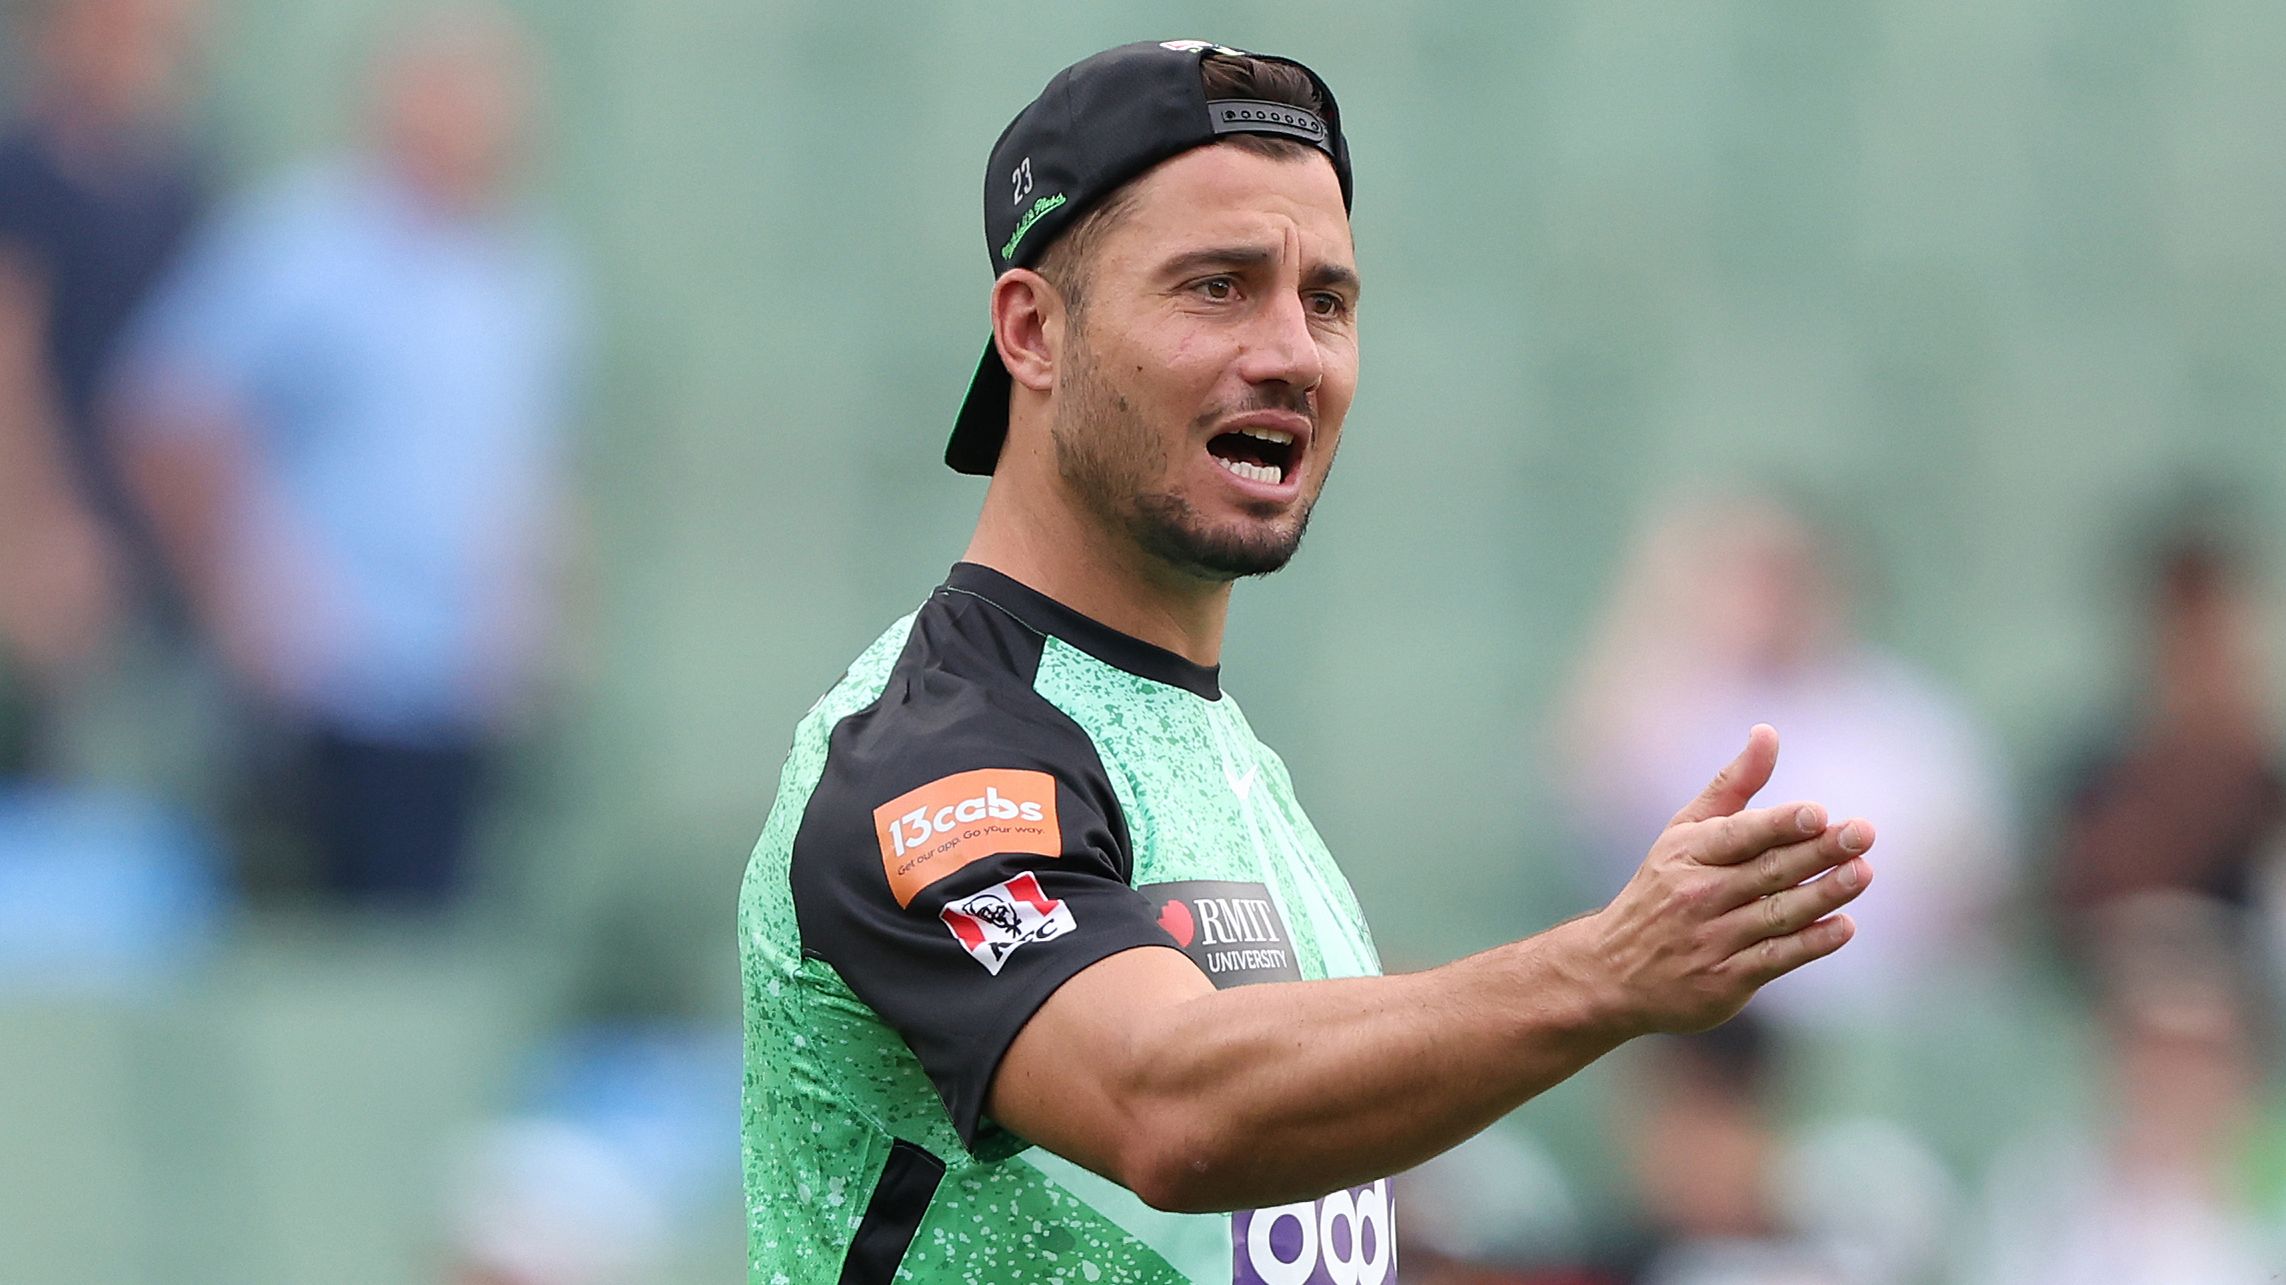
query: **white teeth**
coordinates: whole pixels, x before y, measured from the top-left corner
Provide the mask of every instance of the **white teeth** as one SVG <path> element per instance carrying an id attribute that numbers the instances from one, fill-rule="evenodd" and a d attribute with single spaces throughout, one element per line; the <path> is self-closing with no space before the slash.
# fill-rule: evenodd
<path id="1" fill-rule="evenodd" d="M 1218 463 L 1227 470 L 1243 478 L 1271 484 L 1276 484 L 1282 480 L 1283 475 L 1281 470 L 1272 466 L 1215 457 Z"/>
<path id="2" fill-rule="evenodd" d="M 1286 431 L 1272 428 L 1244 427 L 1237 430 L 1244 435 L 1280 445 L 1290 445 L 1294 440 L 1294 434 Z"/>

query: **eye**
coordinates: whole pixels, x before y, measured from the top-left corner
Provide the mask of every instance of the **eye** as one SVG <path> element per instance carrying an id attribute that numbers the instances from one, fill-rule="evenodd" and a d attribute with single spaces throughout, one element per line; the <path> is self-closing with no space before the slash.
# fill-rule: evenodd
<path id="1" fill-rule="evenodd" d="M 1339 319 L 1347 316 L 1350 310 L 1349 301 L 1339 293 L 1328 291 L 1317 291 L 1307 296 L 1306 302 L 1313 316 L 1322 319 Z"/>
<path id="2" fill-rule="evenodd" d="M 1213 276 L 1201 280 L 1194 284 L 1193 289 L 1211 301 L 1222 302 L 1235 298 L 1237 293 L 1237 284 L 1234 279 L 1228 276 Z"/>

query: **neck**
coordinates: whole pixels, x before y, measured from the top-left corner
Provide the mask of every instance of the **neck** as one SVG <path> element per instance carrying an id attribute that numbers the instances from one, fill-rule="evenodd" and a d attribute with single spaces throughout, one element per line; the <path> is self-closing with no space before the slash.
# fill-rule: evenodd
<path id="1" fill-rule="evenodd" d="M 1086 516 L 1061 505 L 1026 506 L 1002 473 L 995 476 L 964 560 L 991 568 L 1107 626 L 1207 667 L 1219 664 L 1230 594 L 1230 582 L 1205 580 L 1176 571 Z"/>

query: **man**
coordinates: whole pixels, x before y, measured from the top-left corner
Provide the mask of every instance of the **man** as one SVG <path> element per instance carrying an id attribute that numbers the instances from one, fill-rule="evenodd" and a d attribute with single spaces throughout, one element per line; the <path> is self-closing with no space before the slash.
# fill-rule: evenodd
<path id="1" fill-rule="evenodd" d="M 193 0 L 44 0 L 7 25 L 33 55 L 22 117 L 0 130 L 0 773 L 63 774 L 72 713 L 132 606 L 153 586 L 150 553 L 97 413 L 97 390 L 135 310 L 175 256 L 203 207 L 205 178 L 184 120 L 205 6 Z"/>
<path id="2" fill-rule="evenodd" d="M 1397 1257 L 1385 1177 L 1461 1140 L 1635 1033 L 1703 1027 L 1732 1014 L 1760 983 L 1840 946 L 1851 930 L 1834 911 L 1865 885 L 1866 824 L 1829 827 L 1816 806 L 1741 811 L 1776 757 L 1768 728 L 1680 815 L 1633 884 L 1605 911 L 1427 974 L 1384 978 L 1353 895 L 1298 806 L 1286 771 L 1220 689 L 1217 663 L 1232 580 L 1277 569 L 1292 556 L 1330 465 L 1356 382 L 1358 283 L 1347 220 L 1351 169 L 1331 91 L 1301 64 L 1187 41 L 1122 46 L 1068 68 L 1003 133 L 986 173 L 993 335 L 946 454 L 954 469 L 992 476 L 973 542 L 942 588 L 867 650 L 801 724 L 741 897 L 748 1023 L 746 1162 L 754 1281 L 1386 1282 Z"/>
<path id="3" fill-rule="evenodd" d="M 277 736 L 287 784 L 264 793 L 309 809 L 287 822 L 316 854 L 322 890 L 341 901 L 394 909 L 440 910 L 460 891 L 470 831 L 485 797 L 490 759 L 529 694 L 547 611 L 545 588 L 560 509 L 559 460 L 575 382 L 579 328 L 570 258 L 552 227 L 517 194 L 529 125 L 539 114 L 536 55 L 522 29 L 503 11 L 474 6 L 430 13 L 376 54 L 371 149 L 297 174 L 231 209 L 157 297 L 125 356 L 115 392 L 134 480 L 195 614 L 257 718 Z"/>

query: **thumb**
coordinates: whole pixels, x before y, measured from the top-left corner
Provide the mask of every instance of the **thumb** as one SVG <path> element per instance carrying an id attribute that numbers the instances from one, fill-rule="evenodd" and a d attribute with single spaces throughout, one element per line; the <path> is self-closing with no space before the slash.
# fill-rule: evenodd
<path id="1" fill-rule="evenodd" d="M 1768 724 L 1756 724 L 1749 733 L 1746 745 L 1735 758 L 1719 771 L 1701 794 L 1674 815 L 1669 825 L 1694 822 L 1737 813 L 1769 782 L 1777 760 L 1779 739 L 1776 730 Z"/>

